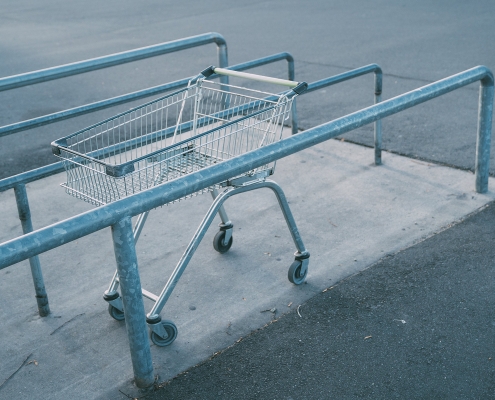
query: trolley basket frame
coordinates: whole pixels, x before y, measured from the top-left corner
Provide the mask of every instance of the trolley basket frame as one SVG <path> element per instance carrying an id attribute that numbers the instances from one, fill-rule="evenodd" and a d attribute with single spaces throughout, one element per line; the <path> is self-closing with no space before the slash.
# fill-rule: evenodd
<path id="1" fill-rule="evenodd" d="M 67 193 L 97 206 L 105 204 L 242 154 L 281 139 L 284 121 L 289 117 L 291 105 L 295 97 L 307 88 L 306 84 L 210 66 L 190 81 L 187 87 L 139 106 L 53 142 L 51 151 L 63 160 L 67 173 L 67 182 L 63 184 Z M 159 296 L 142 288 L 142 295 L 155 302 L 147 317 L 152 342 L 159 346 L 168 346 L 177 338 L 178 329 L 172 321 L 162 320 L 160 313 L 213 220 L 217 215 L 221 218 L 220 229 L 213 240 L 213 247 L 220 253 L 228 252 L 233 242 L 233 226 L 223 206 L 224 202 L 234 195 L 261 188 L 269 188 L 275 194 L 296 247 L 295 258 L 288 271 L 288 278 L 291 283 L 298 285 L 304 282 L 308 273 L 309 254 L 304 245 L 284 193 L 279 185 L 266 178 L 274 173 L 274 162 L 236 176 L 190 195 L 210 192 L 214 201 Z M 288 86 L 291 90 L 278 95 L 207 80 L 213 73 Z M 103 297 L 107 301 L 110 315 L 117 320 L 124 320 L 123 303 L 118 291 L 119 277 L 116 271 Z M 137 242 L 150 211 L 139 215 L 134 227 L 134 241 Z"/>

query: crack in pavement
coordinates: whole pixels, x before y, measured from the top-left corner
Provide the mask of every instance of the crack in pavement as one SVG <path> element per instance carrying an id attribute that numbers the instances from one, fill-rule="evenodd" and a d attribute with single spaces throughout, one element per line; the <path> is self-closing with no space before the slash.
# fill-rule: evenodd
<path id="1" fill-rule="evenodd" d="M 23 361 L 17 369 L 8 377 L 0 384 L 0 389 L 12 378 L 16 375 L 19 370 L 25 365 L 26 365 L 27 360 L 34 354 L 32 353 L 30 353 Z"/>
<path id="2" fill-rule="evenodd" d="M 52 332 L 49 334 L 52 335 L 58 331 L 66 325 L 74 320 L 79 317 L 85 315 L 85 313 L 80 313 L 82 314 L 79 314 L 70 319 L 57 328 Z"/>

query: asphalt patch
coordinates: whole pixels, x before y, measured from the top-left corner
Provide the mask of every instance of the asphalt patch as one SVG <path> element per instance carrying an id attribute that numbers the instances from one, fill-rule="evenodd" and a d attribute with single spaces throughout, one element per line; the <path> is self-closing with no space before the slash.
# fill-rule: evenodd
<path id="1" fill-rule="evenodd" d="M 387 398 L 484 399 L 495 398 L 495 318 L 492 310 L 495 301 L 493 261 L 495 257 L 495 204 L 492 204 L 458 224 L 420 243 L 382 260 L 366 270 L 344 280 L 320 293 L 309 301 L 206 361 L 162 385 L 158 391 L 145 399 L 269 399 Z"/>

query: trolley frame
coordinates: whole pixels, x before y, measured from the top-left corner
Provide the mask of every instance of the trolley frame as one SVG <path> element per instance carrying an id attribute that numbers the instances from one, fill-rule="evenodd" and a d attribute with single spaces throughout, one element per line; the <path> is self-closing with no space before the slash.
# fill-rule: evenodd
<path id="1" fill-rule="evenodd" d="M 67 193 L 96 205 L 103 204 L 192 172 L 274 142 L 281 139 L 284 120 L 289 116 L 292 99 L 307 88 L 308 84 L 230 70 L 211 66 L 189 82 L 188 87 L 138 107 L 56 141 L 52 143 L 53 153 L 64 160 L 68 178 L 65 186 Z M 298 286 L 306 280 L 309 261 L 309 253 L 304 246 L 286 198 L 280 186 L 267 178 L 274 173 L 275 162 L 257 168 L 195 193 L 193 195 L 210 191 L 214 201 L 159 296 L 142 288 L 142 295 L 155 303 L 147 316 L 146 321 L 150 329 L 151 339 L 157 346 L 169 346 L 177 336 L 177 328 L 172 321 L 162 320 L 160 313 L 216 215 L 220 217 L 219 231 L 214 238 L 213 247 L 220 253 L 228 252 L 233 242 L 233 226 L 223 206 L 224 202 L 234 195 L 262 188 L 270 188 L 276 196 L 297 250 L 294 261 L 288 271 L 288 280 Z M 206 78 L 214 74 L 232 76 L 287 86 L 293 89 L 278 95 L 248 89 L 249 95 L 234 92 L 247 89 L 221 83 L 215 88 L 205 86 Z M 124 303 L 118 291 L 120 281 L 117 270 L 103 296 L 108 303 L 109 314 L 116 320 L 124 320 Z M 133 134 L 128 129 L 139 119 L 138 110 L 145 110 L 144 117 L 147 123 L 149 115 L 155 115 L 154 128 Z M 175 124 L 158 127 L 159 123 L 156 114 L 169 106 L 175 107 Z M 139 215 L 133 230 L 133 240 L 137 243 L 150 211 Z M 218 96 L 210 103 L 202 104 L 203 98 Z M 253 93 L 264 94 L 264 98 L 254 97 Z M 188 138 L 176 142 L 176 137 L 183 138 L 188 133 Z M 190 115 L 184 119 L 184 111 Z M 161 101 L 162 108 L 155 106 Z"/>

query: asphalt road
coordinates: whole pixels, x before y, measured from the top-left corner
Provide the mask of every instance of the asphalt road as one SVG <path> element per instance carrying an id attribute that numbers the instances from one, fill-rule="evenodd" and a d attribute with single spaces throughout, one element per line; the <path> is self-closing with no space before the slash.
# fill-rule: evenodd
<path id="1" fill-rule="evenodd" d="M 294 0 L 253 1 L 249 2 L 213 0 L 207 3 L 158 1 L 137 2 L 109 0 L 104 3 L 94 0 L 60 5 L 58 1 L 5 0 L 2 4 L 0 53 L 2 57 L 0 76 L 7 76 L 77 61 L 212 31 L 220 32 L 228 42 L 230 63 L 234 64 L 283 51 L 292 52 L 296 61 L 296 79 L 313 81 L 371 63 L 378 63 L 385 70 L 383 99 L 388 98 L 481 64 L 495 68 L 495 54 L 488 45 L 495 40 L 493 25 L 495 6 L 492 0 L 480 0 L 474 3 L 459 1 L 355 1 L 351 3 L 343 0 L 302 2 Z M 217 61 L 215 45 L 195 49 L 51 82 L 0 93 L 0 126 L 192 75 Z M 385 148 L 401 154 L 470 169 L 474 166 L 478 88 L 473 85 L 385 120 L 383 124 Z M 50 150 L 50 142 L 127 108 L 121 106 L 91 115 L 0 138 L 0 178 L 56 161 Z M 372 77 L 368 76 L 302 97 L 298 103 L 301 128 L 308 128 L 373 104 Z M 372 144 L 372 130 L 369 126 L 346 135 L 347 139 L 368 145 Z M 280 63 L 271 67 L 261 68 L 257 72 L 285 77 L 286 66 Z"/>
<path id="2" fill-rule="evenodd" d="M 350 277 L 327 289 L 296 309 L 169 382 L 147 399 L 413 399 L 495 399 L 495 320 L 492 307 L 495 301 L 493 260 L 495 256 L 494 240 L 495 208 L 493 204 L 462 222 L 418 244 L 386 258 L 362 272 Z"/>

